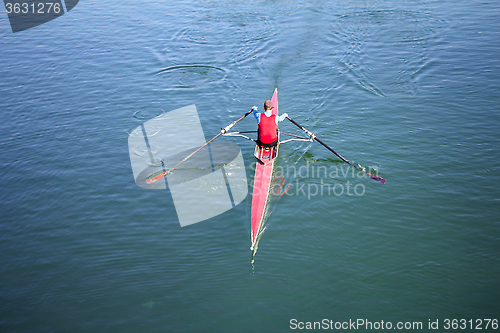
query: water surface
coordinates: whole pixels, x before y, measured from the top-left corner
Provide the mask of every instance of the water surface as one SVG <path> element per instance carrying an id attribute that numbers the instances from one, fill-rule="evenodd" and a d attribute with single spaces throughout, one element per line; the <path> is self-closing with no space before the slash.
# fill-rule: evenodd
<path id="1" fill-rule="evenodd" d="M 0 214 L 1 330 L 7 332 L 59 331 L 184 332 L 288 332 L 292 317 L 300 321 L 323 320 L 420 321 L 427 325 L 428 320 L 498 318 L 500 293 L 499 166 L 500 8 L 496 2 L 464 1 L 189 1 L 133 3 L 126 2 L 80 2 L 70 13 L 40 26 L 13 35 L 6 15 L 0 15 L 0 108 L 3 120 L 0 124 Z M 181 229 L 169 191 L 144 191 L 134 184 L 127 146 L 128 133 L 147 119 L 183 106 L 196 104 L 207 139 L 248 110 L 269 98 L 277 86 L 281 111 L 289 114 L 348 159 L 366 166 L 377 167 L 386 184 L 355 177 L 287 176 L 288 194 L 274 201 L 253 267 L 250 263 L 250 196 L 234 209 L 207 221 Z M 318 144 L 289 144 L 281 148 L 277 166 L 342 167 L 338 159 Z M 303 195 L 298 189 L 317 186 L 323 182 L 364 185 L 364 195 Z M 253 143 L 223 139 L 240 144 L 252 180 Z M 242 130 L 255 130 L 255 122 L 250 117 L 237 126 Z M 281 130 L 297 133 L 291 123 L 282 123 Z"/>

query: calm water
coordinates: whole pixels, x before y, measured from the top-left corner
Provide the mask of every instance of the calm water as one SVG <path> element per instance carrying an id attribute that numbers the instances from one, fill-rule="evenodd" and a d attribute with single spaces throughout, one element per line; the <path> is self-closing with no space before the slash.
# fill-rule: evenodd
<path id="1" fill-rule="evenodd" d="M 499 134 L 500 114 L 500 5 L 496 2 L 468 1 L 299 1 L 101 2 L 81 1 L 70 13 L 39 27 L 12 34 L 6 14 L 0 14 L 0 181 L 0 332 L 289 332 L 291 319 L 302 321 L 365 319 L 372 321 L 421 321 L 427 329 L 428 320 L 447 319 L 500 318 L 500 199 Z M 275 86 L 279 89 L 280 109 L 314 132 L 350 161 L 377 167 L 386 185 L 349 175 L 336 178 L 287 176 L 288 194 L 274 201 L 253 267 L 250 263 L 250 196 L 239 206 L 213 219 L 181 229 L 168 191 L 146 191 L 134 184 L 127 146 L 128 133 L 150 117 L 195 103 L 207 138 L 251 108 L 270 97 Z M 318 144 L 289 144 L 281 149 L 277 166 L 346 167 Z M 297 189 L 318 186 L 322 181 L 344 185 L 348 182 L 364 185 L 364 195 L 304 195 Z M 242 149 L 251 181 L 252 142 L 236 141 Z M 238 125 L 240 130 L 254 130 L 256 121 L 249 118 Z M 288 121 L 280 126 L 283 131 L 298 133 Z"/>

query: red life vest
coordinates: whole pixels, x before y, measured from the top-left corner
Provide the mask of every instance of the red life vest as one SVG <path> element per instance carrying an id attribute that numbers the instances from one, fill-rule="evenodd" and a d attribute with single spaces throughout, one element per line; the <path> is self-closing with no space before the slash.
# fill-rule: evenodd
<path id="1" fill-rule="evenodd" d="M 260 117 L 260 121 L 258 125 L 258 135 L 259 141 L 265 144 L 270 144 L 277 140 L 277 131 L 276 116 L 273 114 L 269 117 L 262 113 Z"/>

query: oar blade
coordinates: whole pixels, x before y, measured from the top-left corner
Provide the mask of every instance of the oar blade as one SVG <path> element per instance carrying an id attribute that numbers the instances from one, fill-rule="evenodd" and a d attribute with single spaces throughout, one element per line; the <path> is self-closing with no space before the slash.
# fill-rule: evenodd
<path id="1" fill-rule="evenodd" d="M 146 179 L 146 183 L 149 184 L 153 183 L 163 178 L 164 178 L 167 173 L 167 172 L 164 171 L 159 174 L 155 175 L 157 173 L 154 173 L 151 175 Z"/>
<path id="2" fill-rule="evenodd" d="M 383 178 L 379 176 L 375 175 L 372 174 L 367 172 L 367 174 L 371 179 L 381 182 L 383 184 L 387 183 L 386 182 L 386 179 Z"/>

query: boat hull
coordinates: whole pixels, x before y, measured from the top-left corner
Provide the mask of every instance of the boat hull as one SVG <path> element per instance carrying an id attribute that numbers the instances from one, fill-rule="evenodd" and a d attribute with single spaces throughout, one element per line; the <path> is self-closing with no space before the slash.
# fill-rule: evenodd
<path id="1" fill-rule="evenodd" d="M 256 166 L 253 188 L 251 216 L 251 250 L 254 251 L 259 235 L 262 231 L 262 224 L 266 211 L 268 198 L 270 190 L 270 187 L 275 161 L 278 155 L 279 143 L 278 146 L 267 151 L 257 146 L 255 152 L 256 157 L 260 159 Z M 273 114 L 278 115 L 278 101 L 277 90 L 276 88 L 271 99 L 274 105 Z"/>

